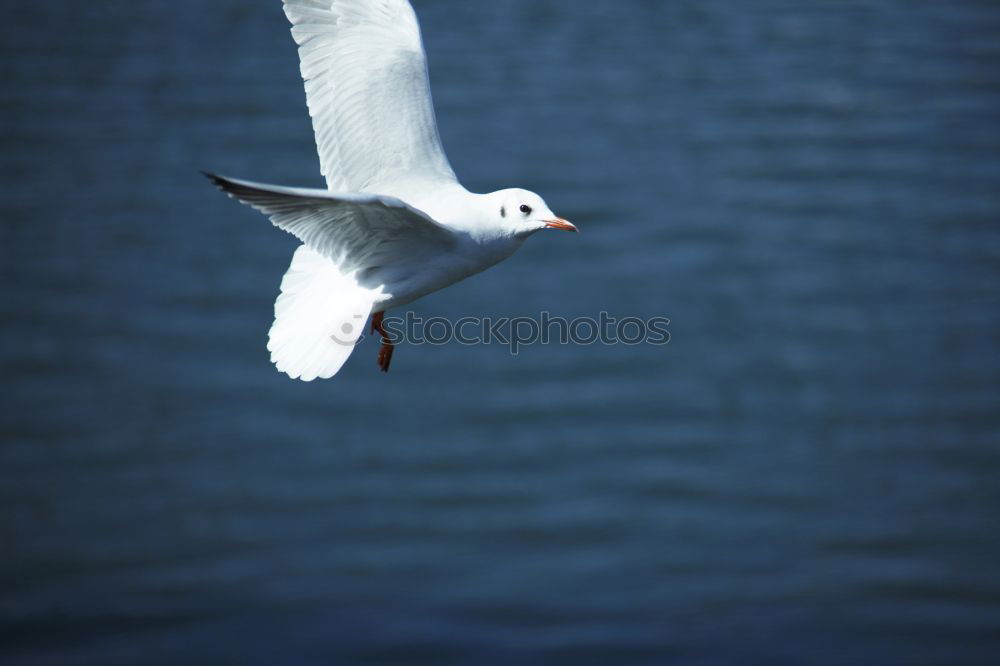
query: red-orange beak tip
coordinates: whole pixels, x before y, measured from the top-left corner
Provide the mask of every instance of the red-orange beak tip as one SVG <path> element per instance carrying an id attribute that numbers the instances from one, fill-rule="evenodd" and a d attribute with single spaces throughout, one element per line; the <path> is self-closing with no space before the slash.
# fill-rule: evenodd
<path id="1" fill-rule="evenodd" d="M 547 221 L 545 225 L 548 228 L 578 233 L 577 227 L 568 221 L 562 218 L 555 218 L 555 219 Z"/>

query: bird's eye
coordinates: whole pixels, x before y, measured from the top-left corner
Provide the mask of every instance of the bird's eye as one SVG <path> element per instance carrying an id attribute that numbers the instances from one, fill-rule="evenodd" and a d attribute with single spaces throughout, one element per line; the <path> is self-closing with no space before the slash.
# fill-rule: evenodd
<path id="1" fill-rule="evenodd" d="M 520 207 L 520 211 L 524 214 L 529 214 L 532 212 L 532 208 L 526 204 L 522 204 Z"/>

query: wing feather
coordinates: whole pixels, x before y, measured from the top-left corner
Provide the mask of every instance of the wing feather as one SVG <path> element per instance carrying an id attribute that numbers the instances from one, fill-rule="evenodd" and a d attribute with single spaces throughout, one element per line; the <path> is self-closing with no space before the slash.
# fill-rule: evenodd
<path id="1" fill-rule="evenodd" d="M 408 0 L 284 0 L 284 10 L 293 26 L 291 32 L 299 47 L 300 65 L 322 170 L 331 191 L 374 191 L 392 193 L 397 182 L 421 180 L 431 183 L 453 183 L 457 181 L 442 147 L 434 113 L 424 50 L 416 17 Z"/>
<path id="2" fill-rule="evenodd" d="M 361 270 L 361 277 L 376 278 L 388 271 L 405 271 L 407 267 L 437 257 L 454 249 L 457 243 L 454 232 L 436 222 L 420 211 L 393 197 L 367 194 L 337 194 L 319 189 L 292 188 L 255 183 L 205 173 L 222 191 L 267 215 L 274 225 L 290 233 L 316 252 L 332 261 L 345 275 Z"/>

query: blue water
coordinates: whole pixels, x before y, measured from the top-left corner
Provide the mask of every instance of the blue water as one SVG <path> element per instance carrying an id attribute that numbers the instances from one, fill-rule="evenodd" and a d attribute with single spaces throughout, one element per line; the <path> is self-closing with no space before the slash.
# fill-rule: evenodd
<path id="1" fill-rule="evenodd" d="M 412 305 L 419 316 L 666 316 L 671 320 L 668 346 L 531 346 L 513 358 L 502 345 L 401 346 L 387 377 L 375 367 L 376 344 L 369 339 L 334 380 L 305 386 L 274 372 L 264 346 L 277 287 L 296 241 L 211 188 L 197 169 L 295 185 L 321 185 L 293 44 L 278 2 L 115 0 L 13 6 L 0 24 L 2 143 L 3 407 L 0 456 L 0 660 L 7 664 L 1000 664 L 1000 4 L 976 0 L 579 2 L 574 0 L 414 1 L 424 29 L 441 132 L 455 171 L 474 192 L 516 185 L 535 189 L 583 234 L 540 233 L 504 265 Z"/>

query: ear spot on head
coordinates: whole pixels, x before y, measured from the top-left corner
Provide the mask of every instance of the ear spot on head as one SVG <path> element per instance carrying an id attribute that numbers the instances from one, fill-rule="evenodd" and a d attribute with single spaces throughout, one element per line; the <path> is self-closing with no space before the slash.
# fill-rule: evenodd
<path id="1" fill-rule="evenodd" d="M 502 217 L 506 218 L 506 210 L 505 206 L 502 206 L 500 212 Z"/>

